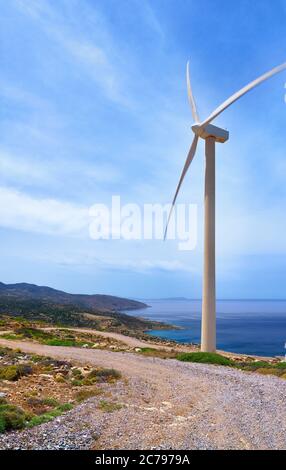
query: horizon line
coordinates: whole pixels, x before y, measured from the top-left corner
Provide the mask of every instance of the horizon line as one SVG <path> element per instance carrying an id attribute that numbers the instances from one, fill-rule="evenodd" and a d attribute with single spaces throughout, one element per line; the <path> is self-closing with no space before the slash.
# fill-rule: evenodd
<path id="1" fill-rule="evenodd" d="M 218 298 L 220 299 L 216 299 L 216 301 L 286 301 L 286 298 L 235 298 Z M 146 301 L 149 300 L 159 300 L 182 301 L 186 300 L 191 301 L 202 301 L 202 298 L 195 298 L 175 297 L 152 297 L 148 298 L 136 297 L 136 300 Z"/>

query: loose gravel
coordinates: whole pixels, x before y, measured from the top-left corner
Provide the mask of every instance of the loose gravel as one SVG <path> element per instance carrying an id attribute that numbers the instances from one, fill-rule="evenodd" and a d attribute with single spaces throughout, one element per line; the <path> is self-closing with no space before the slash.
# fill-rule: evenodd
<path id="1" fill-rule="evenodd" d="M 106 367 L 113 367 L 121 372 L 128 381 L 120 381 L 109 387 L 105 400 L 121 404 L 122 408 L 111 413 L 100 410 L 99 403 L 102 397 L 91 398 L 64 415 L 55 420 L 32 429 L 7 434 L 0 437 L 0 449 L 209 449 L 286 449 L 286 381 L 273 376 L 262 376 L 258 374 L 243 372 L 226 367 L 199 364 L 183 363 L 169 359 L 165 360 L 128 353 L 60 347 L 52 347 L 29 343 L 11 342 L 0 340 L 0 344 L 51 357 Z"/>

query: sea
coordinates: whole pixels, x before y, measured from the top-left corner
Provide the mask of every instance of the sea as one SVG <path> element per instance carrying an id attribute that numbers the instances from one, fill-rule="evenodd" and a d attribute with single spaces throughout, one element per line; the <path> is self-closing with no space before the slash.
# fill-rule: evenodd
<path id="1" fill-rule="evenodd" d="M 218 300 L 217 305 L 217 348 L 222 350 L 250 355 L 273 356 L 284 356 L 286 352 L 286 300 Z M 161 330 L 152 330 L 149 334 L 176 341 L 180 343 L 199 343 L 201 330 L 201 300 L 173 299 L 164 299 L 162 300 L 143 300 L 150 306 L 146 309 L 136 310 L 136 316 L 142 317 L 178 326 L 181 329 Z"/>

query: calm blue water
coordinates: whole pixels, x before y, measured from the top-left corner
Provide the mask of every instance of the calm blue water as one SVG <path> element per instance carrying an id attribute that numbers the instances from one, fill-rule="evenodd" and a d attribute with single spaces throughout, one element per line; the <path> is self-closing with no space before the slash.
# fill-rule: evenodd
<path id="1" fill-rule="evenodd" d="M 241 353 L 270 356 L 284 355 L 286 351 L 284 347 L 286 342 L 286 301 L 256 301 L 226 300 L 217 302 L 217 347 L 224 350 Z M 151 308 L 136 311 L 136 316 L 140 316 L 177 325 L 184 328 L 183 330 L 159 331 L 152 331 L 150 334 L 182 342 L 200 342 L 201 312 L 201 301 L 183 300 L 150 300 L 145 301 Z"/>

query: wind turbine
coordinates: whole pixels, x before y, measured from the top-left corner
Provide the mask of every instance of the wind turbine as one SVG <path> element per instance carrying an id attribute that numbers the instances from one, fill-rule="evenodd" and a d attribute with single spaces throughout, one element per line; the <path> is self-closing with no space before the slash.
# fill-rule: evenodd
<path id="1" fill-rule="evenodd" d="M 169 223 L 178 194 L 186 174 L 195 155 L 199 138 L 205 139 L 205 184 L 204 207 L 204 266 L 203 285 L 202 308 L 201 350 L 205 352 L 214 352 L 216 349 L 216 305 L 215 282 L 215 146 L 216 142 L 223 143 L 227 141 L 229 137 L 229 132 L 210 123 L 230 106 L 244 95 L 257 86 L 274 75 L 286 69 L 286 62 L 274 68 L 250 83 L 234 94 L 211 113 L 204 121 L 200 121 L 191 85 L 189 69 L 189 61 L 187 64 L 187 84 L 188 96 L 192 111 L 194 122 L 192 129 L 195 134 L 173 199 L 171 208 L 168 219 L 164 238 L 166 238 Z"/>

